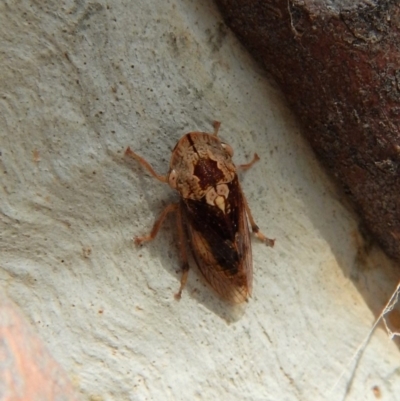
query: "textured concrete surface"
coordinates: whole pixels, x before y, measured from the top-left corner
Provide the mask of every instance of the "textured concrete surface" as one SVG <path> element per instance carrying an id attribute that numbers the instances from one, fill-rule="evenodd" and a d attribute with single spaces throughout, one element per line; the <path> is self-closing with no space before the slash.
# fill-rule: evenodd
<path id="1" fill-rule="evenodd" d="M 399 350 L 378 327 L 361 357 L 349 366 L 341 380 L 334 386 L 396 285 L 395 271 L 379 250 L 366 246 L 357 232 L 357 222 L 313 156 L 281 96 L 225 26 L 211 1 L 172 0 L 166 3 L 153 0 L 145 2 L 3 2 L 0 6 L 0 152 L 0 253 L 0 287 L 19 306 L 81 393 L 90 400 L 182 400 L 205 399 L 244 400 L 363 400 L 392 400 L 399 391 Z M 127 145 L 145 157 L 159 173 L 166 173 L 171 149 L 184 133 L 194 130 L 208 131 L 214 118 L 222 122 L 220 134 L 234 149 L 237 163 L 247 162 L 256 150 L 262 159 L 242 177 L 243 188 L 258 224 L 266 235 L 277 239 L 273 250 L 254 240 L 254 293 L 246 307 L 233 309 L 217 299 L 193 269 L 180 303 L 172 298 L 179 286 L 179 258 L 173 220 L 169 219 L 155 242 L 137 250 L 131 238 L 147 232 L 164 205 L 175 198 L 172 190 L 151 178 L 140 166 L 122 156 Z"/>

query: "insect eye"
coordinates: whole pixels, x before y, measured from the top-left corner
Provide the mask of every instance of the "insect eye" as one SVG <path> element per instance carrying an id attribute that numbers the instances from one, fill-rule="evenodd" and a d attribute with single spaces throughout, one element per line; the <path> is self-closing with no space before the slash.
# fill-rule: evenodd
<path id="1" fill-rule="evenodd" d="M 232 147 L 229 145 L 225 143 L 221 143 L 221 145 L 226 152 L 232 157 L 234 152 Z"/>
<path id="2" fill-rule="evenodd" d="M 172 170 L 169 175 L 168 180 L 169 185 L 173 188 L 176 189 L 176 184 L 177 174 L 175 170 Z"/>

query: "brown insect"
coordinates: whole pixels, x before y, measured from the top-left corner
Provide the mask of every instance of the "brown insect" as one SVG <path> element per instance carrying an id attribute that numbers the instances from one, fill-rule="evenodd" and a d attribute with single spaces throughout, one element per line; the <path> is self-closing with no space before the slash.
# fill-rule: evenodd
<path id="1" fill-rule="evenodd" d="M 219 122 L 214 122 L 214 133 L 191 132 L 183 136 L 178 142 L 172 152 L 169 173 L 164 176 L 158 175 L 146 160 L 135 153 L 128 147 L 124 153 L 141 163 L 157 180 L 168 184 L 179 192 L 180 201 L 167 206 L 156 221 L 149 235 L 135 238 L 135 243 L 140 245 L 155 238 L 166 216 L 171 212 L 176 212 L 182 262 L 182 273 L 180 289 L 175 297 L 179 299 L 186 282 L 189 268 L 187 250 L 187 245 L 189 245 L 199 269 L 208 283 L 224 299 L 233 303 L 245 302 L 252 293 L 252 260 L 251 243 L 248 220 L 255 235 L 269 246 L 273 246 L 275 241 L 263 235 L 255 223 L 239 182 L 237 174 L 237 170 L 247 170 L 259 159 L 256 153 L 250 163 L 236 167 L 232 161 L 233 149 L 218 138 Z"/>

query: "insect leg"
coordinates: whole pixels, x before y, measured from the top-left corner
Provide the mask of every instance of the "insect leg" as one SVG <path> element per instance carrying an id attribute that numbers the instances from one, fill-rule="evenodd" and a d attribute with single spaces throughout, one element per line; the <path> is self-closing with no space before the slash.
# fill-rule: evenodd
<path id="1" fill-rule="evenodd" d="M 162 182 L 167 183 L 168 181 L 168 176 L 166 176 L 158 175 L 151 166 L 145 159 L 138 155 L 134 152 L 128 147 L 125 152 L 125 155 L 133 158 L 136 160 L 146 168 L 150 173 L 150 174 L 158 180 Z"/>
<path id="2" fill-rule="evenodd" d="M 175 299 L 180 300 L 182 292 L 186 284 L 188 276 L 189 267 L 187 251 L 186 244 L 186 238 L 184 229 L 183 225 L 182 214 L 180 207 L 177 213 L 177 222 L 179 238 L 181 255 L 182 265 L 182 274 L 180 286 L 179 290 L 177 294 L 175 294 Z"/>
<path id="3" fill-rule="evenodd" d="M 255 222 L 252 215 L 246 199 L 244 195 L 243 196 L 244 204 L 245 206 L 247 215 L 249 219 L 252 230 L 256 236 L 268 246 L 273 247 L 275 242 L 275 239 L 270 239 L 263 234 L 259 229 L 259 228 Z"/>
<path id="4" fill-rule="evenodd" d="M 222 123 L 218 121 L 214 121 L 213 123 L 214 131 L 213 135 L 216 136 L 218 136 L 218 132 L 221 124 Z"/>
<path id="5" fill-rule="evenodd" d="M 259 156 L 255 153 L 253 158 L 251 162 L 237 166 L 237 170 L 247 170 L 253 166 L 258 160 L 260 160 Z"/>
<path id="6" fill-rule="evenodd" d="M 163 211 L 154 224 L 152 229 L 149 235 L 145 236 L 137 237 L 135 239 L 135 243 L 136 245 L 140 245 L 144 243 L 144 242 L 148 242 L 154 239 L 158 233 L 159 230 L 166 217 L 169 213 L 177 210 L 179 206 L 178 202 L 173 204 L 169 204 Z"/>

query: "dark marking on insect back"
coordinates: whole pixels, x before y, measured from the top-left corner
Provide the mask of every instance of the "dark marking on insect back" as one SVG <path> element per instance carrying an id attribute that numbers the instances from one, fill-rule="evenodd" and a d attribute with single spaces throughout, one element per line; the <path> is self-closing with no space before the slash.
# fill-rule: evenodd
<path id="1" fill-rule="evenodd" d="M 218 207 L 207 204 L 205 198 L 198 200 L 187 199 L 183 200 L 183 206 L 187 219 L 197 232 L 206 233 L 204 239 L 208 244 L 211 249 L 213 255 L 221 268 L 225 271 L 228 276 L 235 275 L 238 271 L 242 254 L 242 250 L 236 246 L 240 215 L 241 194 L 239 189 L 237 175 L 234 180 L 228 184 L 230 195 L 227 200 L 229 204 L 230 213 L 224 214 Z"/>
<path id="2" fill-rule="evenodd" d="M 206 158 L 208 159 L 200 159 L 197 163 L 194 168 L 194 175 L 199 178 L 199 182 L 200 188 L 204 190 L 211 186 L 213 187 L 224 178 L 223 172 L 219 169 L 216 161 Z"/>

